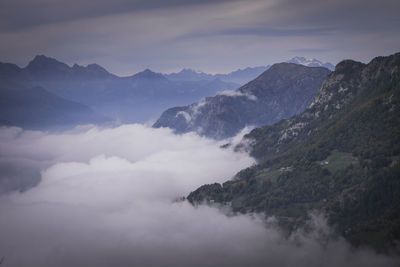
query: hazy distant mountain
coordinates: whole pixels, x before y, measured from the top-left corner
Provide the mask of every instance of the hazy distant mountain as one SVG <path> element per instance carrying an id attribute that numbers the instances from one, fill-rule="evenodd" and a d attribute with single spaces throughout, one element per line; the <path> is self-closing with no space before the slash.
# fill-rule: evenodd
<path id="1" fill-rule="evenodd" d="M 228 74 L 216 74 L 215 76 L 220 79 L 224 81 L 228 81 L 236 83 L 243 85 L 255 79 L 256 78 L 270 67 L 270 65 L 266 65 L 268 66 L 248 67 L 244 69 L 239 69 Z"/>
<path id="2" fill-rule="evenodd" d="M 103 123 L 110 120 L 105 117 L 95 113 L 92 109 L 84 105 L 64 99 L 51 93 L 40 87 L 34 87 L 30 88 L 15 84 L 7 83 L 0 83 L 0 125 L 11 126 L 17 126 L 29 129 L 41 129 L 45 128 L 60 129 L 64 129 L 78 124 L 97 123 Z"/>
<path id="3" fill-rule="evenodd" d="M 170 80 L 175 81 L 194 81 L 207 80 L 211 80 L 215 79 L 214 75 L 205 73 L 203 72 L 193 70 L 193 69 L 186 68 L 179 71 L 181 72 L 176 73 L 164 74 L 164 76 Z"/>
<path id="4" fill-rule="evenodd" d="M 325 68 L 312 68 L 290 63 L 281 63 L 274 65 L 254 80 L 234 91 L 230 90 L 223 91 L 214 97 L 209 97 L 197 103 L 187 106 L 177 107 L 166 110 L 154 125 L 154 127 L 169 127 L 180 133 L 194 131 L 201 135 L 218 139 L 235 135 L 237 132 L 247 125 L 252 125 L 257 126 L 271 124 L 282 119 L 287 118 L 304 110 L 310 102 L 322 82 L 330 71 Z"/>
<path id="5" fill-rule="evenodd" d="M 255 129 L 245 137 L 243 144 L 247 144 L 252 156 L 256 158 L 259 163 L 238 173 L 233 180 L 220 184 L 205 185 L 190 194 L 187 198 L 193 203 L 203 203 L 207 201 L 219 203 L 229 203 L 233 210 L 239 212 L 259 212 L 276 218 L 280 224 L 291 230 L 304 223 L 310 211 L 322 212 L 339 233 L 357 247 L 370 245 L 380 251 L 389 251 L 397 246 L 400 239 L 400 184 L 399 180 L 400 174 L 400 53 L 386 57 L 377 57 L 368 64 L 347 60 L 340 62 L 334 71 L 325 79 L 312 102 L 305 111 L 298 115 L 271 125 Z"/>
<path id="6" fill-rule="evenodd" d="M 75 64 L 71 68 L 68 65 L 57 60 L 43 55 L 38 55 L 30 62 L 25 69 L 30 73 L 32 79 L 37 80 L 56 80 L 79 79 L 107 79 L 116 78 L 116 76 L 111 74 L 99 65 L 95 64 L 90 64 L 86 67 Z"/>
<path id="7" fill-rule="evenodd" d="M 332 64 L 328 62 L 326 62 L 324 63 L 316 59 L 310 59 L 303 57 L 299 57 L 297 56 L 285 62 L 290 63 L 298 64 L 310 67 L 323 67 L 328 68 L 328 69 L 333 71 L 335 68 L 336 67 Z"/>
<path id="8" fill-rule="evenodd" d="M 165 81 L 167 80 L 162 74 L 153 72 L 149 69 L 147 69 L 143 71 L 128 77 L 129 78 L 133 80 L 149 80 L 154 81 L 156 80 Z"/>
<path id="9" fill-rule="evenodd" d="M 196 71 L 192 69 L 182 69 L 179 73 L 164 74 L 164 76 L 170 80 L 179 81 L 193 81 L 208 80 L 219 79 L 222 81 L 235 83 L 239 85 L 243 85 L 253 80 L 269 68 L 272 66 L 270 65 L 265 65 L 267 66 L 249 67 L 243 69 L 239 69 L 230 73 L 226 74 L 208 74 L 200 71 Z M 324 63 L 316 59 L 308 59 L 304 57 L 295 57 L 287 61 L 287 63 L 292 63 L 306 66 L 311 67 L 324 67 L 330 70 L 334 70 L 335 66 L 328 62 Z"/>
<path id="10" fill-rule="evenodd" d="M 168 107 L 190 103 L 197 101 L 206 96 L 215 95 L 217 91 L 238 88 L 237 84 L 214 79 L 210 80 L 186 81 L 188 80 L 172 81 L 167 79 L 162 74 L 153 72 L 149 69 L 128 77 L 119 77 L 110 73 L 102 67 L 96 64 L 90 64 L 86 66 L 81 66 L 76 64 L 71 67 L 64 63 L 52 58 L 40 55 L 34 58 L 25 68 L 21 68 L 16 65 L 8 63 L 0 63 L 0 83 L 4 84 L 6 82 L 17 83 L 27 88 L 40 87 L 63 98 L 89 106 L 99 113 L 124 123 L 143 122 L 156 118 Z"/>
<path id="11" fill-rule="evenodd" d="M 163 75 L 170 80 L 179 81 L 197 81 L 206 80 L 210 81 L 213 80 L 218 79 L 225 82 L 234 83 L 240 85 L 242 85 L 254 79 L 270 67 L 270 65 L 266 66 L 250 67 L 243 69 L 239 69 L 230 73 L 226 74 L 214 74 L 214 75 L 201 72 L 190 69 L 184 69 L 177 73 L 165 74 Z"/>

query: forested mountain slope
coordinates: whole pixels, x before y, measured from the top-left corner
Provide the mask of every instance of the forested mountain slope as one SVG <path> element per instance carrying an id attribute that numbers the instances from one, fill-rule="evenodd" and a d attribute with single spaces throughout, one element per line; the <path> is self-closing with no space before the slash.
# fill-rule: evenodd
<path id="1" fill-rule="evenodd" d="M 310 211 L 316 210 L 327 215 L 330 223 L 336 227 L 339 233 L 356 245 L 370 245 L 379 250 L 385 250 L 394 246 L 396 240 L 400 240 L 400 53 L 386 57 L 377 57 L 367 65 L 349 60 L 343 61 L 336 66 L 336 70 L 327 77 L 309 107 L 301 114 L 273 125 L 254 129 L 236 149 L 249 149 L 252 155 L 258 159 L 258 164 L 240 172 L 233 179 L 223 184 L 204 185 L 189 195 L 188 200 L 193 203 L 198 203 L 204 200 L 223 203 L 231 205 L 234 211 L 245 212 L 265 212 L 267 216 L 274 215 L 289 229 L 295 228 L 304 221 Z"/>

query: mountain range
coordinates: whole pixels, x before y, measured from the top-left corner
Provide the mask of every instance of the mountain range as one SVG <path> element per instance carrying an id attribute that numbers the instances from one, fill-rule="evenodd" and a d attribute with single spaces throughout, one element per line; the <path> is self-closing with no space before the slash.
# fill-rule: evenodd
<path id="1" fill-rule="evenodd" d="M 154 128 L 165 127 L 173 128 L 176 133 L 184 133 L 193 131 L 204 136 L 217 139 L 221 139 L 233 136 L 246 126 L 259 126 L 273 123 L 301 112 L 308 106 L 323 81 L 330 71 L 328 69 L 320 67 L 308 67 L 291 63 L 279 63 L 272 66 L 254 80 L 236 90 L 227 90 L 219 92 L 215 97 L 208 97 L 199 102 L 186 106 L 172 108 L 165 111 L 153 126 Z"/>
<path id="2" fill-rule="evenodd" d="M 400 239 L 400 147 L 400 53 L 385 57 L 377 57 L 367 64 L 349 60 L 342 61 L 336 67 L 335 71 L 329 74 L 320 87 L 316 95 L 306 110 L 299 114 L 271 125 L 252 130 L 235 149 L 249 151 L 259 162 L 255 165 L 241 171 L 231 180 L 221 184 L 216 183 L 202 186 L 190 194 L 187 199 L 195 205 L 206 202 L 219 203 L 230 206 L 234 212 L 262 212 L 269 216 L 275 216 L 280 224 L 289 231 L 293 231 L 304 224 L 311 212 L 323 213 L 327 216 L 329 224 L 339 233 L 356 246 L 371 246 L 380 251 L 388 252 L 396 246 L 396 240 Z"/>
<path id="3" fill-rule="evenodd" d="M 98 64 L 90 64 L 86 66 L 75 64 L 72 67 L 55 59 L 42 55 L 38 55 L 23 68 L 11 63 L 0 63 L 0 80 L 2 101 L 7 102 L 12 99 L 26 99 L 22 101 L 14 101 L 14 106 L 8 105 L 3 106 L 0 121 L 2 125 L 15 125 L 27 128 L 35 127 L 71 125 L 87 122 L 96 123 L 108 121 L 115 121 L 121 123 L 141 123 L 154 120 L 166 109 L 170 107 L 192 103 L 205 97 L 228 92 L 255 78 L 271 66 L 248 68 L 232 72 L 228 74 L 217 74 L 213 75 L 197 72 L 187 69 L 175 74 L 166 74 L 156 73 L 148 69 L 130 76 L 122 77 L 112 74 Z M 59 101 L 75 105 L 79 104 L 82 108 L 67 108 L 63 105 L 59 105 Z M 43 99 L 45 99 L 54 112 L 49 113 L 43 106 Z M 47 114 L 47 122 L 37 123 L 43 118 L 43 114 Z M 32 97 L 33 92 L 37 92 L 42 98 Z M 24 118 L 17 114 L 29 114 Z M 58 106 L 65 108 L 56 111 Z"/>
<path id="4" fill-rule="evenodd" d="M 31 122 L 28 122 L 28 118 L 34 118 L 38 122 L 46 109 L 41 109 L 42 102 L 32 103 L 39 98 L 32 98 L 32 91 L 46 90 L 47 96 L 51 95 L 70 103 L 78 103 L 95 113 L 98 118 L 108 117 L 110 121 L 118 121 L 122 123 L 144 122 L 157 118 L 162 111 L 171 106 L 190 103 L 209 95 L 215 95 L 217 91 L 237 88 L 238 84 L 224 82 L 217 79 L 193 81 L 170 81 L 163 75 L 147 69 L 144 71 L 128 77 L 119 77 L 110 73 L 102 67 L 96 64 L 90 64 L 86 66 L 80 66 L 76 64 L 71 67 L 66 64 L 55 59 L 40 55 L 34 58 L 26 67 L 21 68 L 14 64 L 6 63 L 0 63 L 0 83 L 4 92 L 0 92 L 3 102 L 12 97 L 12 93 L 18 94 L 17 99 L 25 98 L 25 102 L 35 105 L 37 111 L 36 116 L 34 110 L 30 110 L 30 114 L 24 121 L 10 115 L 16 107 L 8 105 L 4 106 L 0 121 L 8 121 L 12 124 L 24 127 L 31 127 Z M 70 124 L 71 121 L 64 121 L 58 112 L 53 112 L 51 116 L 55 116 L 51 121 L 57 124 Z M 15 104 L 22 113 L 28 113 L 27 105 L 18 100 Z M 57 108 L 58 104 L 55 98 L 48 97 L 47 102 Z M 18 88 L 33 89 L 31 90 L 19 90 Z M 81 123 L 78 117 L 75 124 Z M 61 112 L 66 115 L 66 108 Z M 100 121 L 96 119 L 91 122 L 95 123 Z"/>
<path id="5" fill-rule="evenodd" d="M 234 83 L 239 85 L 243 85 L 259 76 L 262 73 L 270 67 L 270 65 L 266 65 L 268 66 L 249 67 L 231 72 L 227 74 L 208 74 L 200 71 L 196 71 L 191 69 L 184 69 L 177 73 L 164 74 L 164 76 L 171 80 L 180 81 L 192 81 L 209 80 L 213 80 L 217 79 L 225 82 Z"/>
<path id="6" fill-rule="evenodd" d="M 234 71 L 227 74 L 210 74 L 199 71 L 197 71 L 188 68 L 184 69 L 177 73 L 164 74 L 164 76 L 171 80 L 183 80 L 190 81 L 209 80 L 218 79 L 222 81 L 235 83 L 239 85 L 243 85 L 255 79 L 256 78 L 269 68 L 272 66 L 270 65 L 265 65 L 267 66 L 249 67 L 245 68 Z M 323 67 L 327 68 L 332 71 L 335 67 L 334 65 L 328 62 L 324 63 L 316 59 L 310 59 L 303 57 L 296 56 L 285 62 L 311 67 Z"/>
<path id="7" fill-rule="evenodd" d="M 0 124 L 10 126 L 23 126 L 28 129 L 36 129 L 34 130 L 47 129 L 60 130 L 75 126 L 77 124 L 102 124 L 107 122 L 111 119 L 96 113 L 89 107 L 73 101 L 67 100 L 47 91 L 40 87 L 25 87 L 19 84 L 8 84 L 0 83 L 0 113 L 3 120 Z"/>

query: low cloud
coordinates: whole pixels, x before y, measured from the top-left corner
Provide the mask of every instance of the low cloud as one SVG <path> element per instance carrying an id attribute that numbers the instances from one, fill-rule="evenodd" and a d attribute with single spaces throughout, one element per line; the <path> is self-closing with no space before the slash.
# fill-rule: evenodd
<path id="1" fill-rule="evenodd" d="M 154 129 L 139 125 L 127 125 L 108 129 L 85 127 L 59 134 L 26 131 L 16 128 L 4 128 L 0 130 L 0 158 L 19 166 L 27 165 L 40 171 L 41 183 L 24 192 L 9 192 L 0 196 L 0 258 L 4 257 L 3 266 L 199 266 L 395 266 L 397 260 L 365 250 L 354 250 L 342 239 L 333 237 L 322 216 L 314 216 L 311 222 L 315 231 L 307 232 L 299 231 L 286 239 L 271 218 L 267 225 L 261 215 L 246 215 L 232 216 L 217 207 L 202 206 L 194 207 L 185 201 L 175 201 L 200 185 L 206 183 L 226 181 L 241 169 L 253 164 L 254 160 L 246 154 L 218 148 L 223 142 L 212 141 L 193 134 L 175 135 L 168 129 Z"/>
<path id="2" fill-rule="evenodd" d="M 257 97 L 254 95 L 248 93 L 244 93 L 238 90 L 225 90 L 218 92 L 218 95 L 222 95 L 232 97 L 246 97 L 250 100 L 255 101 L 257 101 Z"/>

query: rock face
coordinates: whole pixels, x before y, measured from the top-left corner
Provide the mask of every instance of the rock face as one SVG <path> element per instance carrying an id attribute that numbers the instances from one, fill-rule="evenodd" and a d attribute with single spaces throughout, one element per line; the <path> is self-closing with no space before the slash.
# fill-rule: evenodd
<path id="1" fill-rule="evenodd" d="M 254 129 L 236 149 L 247 148 L 258 161 L 256 165 L 241 171 L 230 181 L 220 184 L 204 185 L 190 194 L 187 199 L 193 203 L 201 203 L 207 201 L 231 205 L 234 211 L 245 212 L 260 212 L 276 216 L 280 223 L 292 229 L 304 222 L 309 212 L 316 211 L 326 214 L 339 233 L 355 245 L 370 245 L 381 251 L 392 248 L 400 238 L 400 181 L 400 53 L 386 57 L 375 58 L 368 65 L 349 60 L 343 61 L 336 66 L 336 70 L 326 78 L 308 108 L 300 114 L 272 125 Z"/>
<path id="2" fill-rule="evenodd" d="M 199 102 L 188 106 L 171 108 L 164 112 L 153 127 L 169 127 L 173 129 L 178 133 L 182 133 L 194 131 L 201 135 L 217 139 L 221 139 L 235 135 L 246 126 L 258 126 L 271 124 L 299 113 L 303 111 L 310 103 L 322 82 L 330 71 L 325 68 L 312 68 L 289 63 L 280 63 L 274 65 L 254 80 L 234 91 L 228 90 L 220 92 L 217 96 L 206 98 Z"/>

